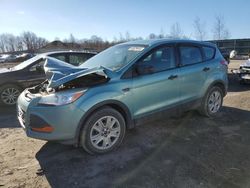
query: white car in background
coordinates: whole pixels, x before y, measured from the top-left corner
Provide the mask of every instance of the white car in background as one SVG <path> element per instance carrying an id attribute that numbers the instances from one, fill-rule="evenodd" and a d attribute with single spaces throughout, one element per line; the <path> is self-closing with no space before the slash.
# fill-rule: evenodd
<path id="1" fill-rule="evenodd" d="M 0 55 L 0 63 L 4 63 L 5 61 L 5 59 L 6 55 Z"/>
<path id="2" fill-rule="evenodd" d="M 5 60 L 5 62 L 15 62 L 17 57 L 18 56 L 14 55 L 11 54 L 7 56 Z"/>
<path id="3" fill-rule="evenodd" d="M 16 60 L 17 56 L 15 55 L 7 54 L 3 54 L 5 55 L 1 55 L 0 59 L 0 63 L 10 62 L 14 62 Z"/>
<path id="4" fill-rule="evenodd" d="M 236 69 L 232 70 L 232 73 L 237 74 L 239 76 L 239 80 L 241 84 L 243 84 L 250 83 L 250 60 L 249 58 L 246 62 L 240 65 L 239 69 Z"/>

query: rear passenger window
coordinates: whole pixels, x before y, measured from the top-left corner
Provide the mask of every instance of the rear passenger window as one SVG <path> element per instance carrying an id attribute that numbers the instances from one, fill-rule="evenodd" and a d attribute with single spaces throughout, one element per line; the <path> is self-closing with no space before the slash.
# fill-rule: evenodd
<path id="1" fill-rule="evenodd" d="M 213 58 L 215 54 L 215 49 L 211 47 L 203 47 L 203 49 L 205 57 L 205 61 L 213 59 Z"/>
<path id="2" fill-rule="evenodd" d="M 182 65 L 189 65 L 198 63 L 202 62 L 202 58 L 201 51 L 199 47 L 189 46 L 182 46 L 180 47 L 180 51 L 181 61 Z"/>

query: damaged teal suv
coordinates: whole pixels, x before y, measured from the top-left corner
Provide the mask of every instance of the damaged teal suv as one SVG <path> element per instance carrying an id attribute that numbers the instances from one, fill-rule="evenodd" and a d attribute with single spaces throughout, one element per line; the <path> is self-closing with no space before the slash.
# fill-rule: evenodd
<path id="1" fill-rule="evenodd" d="M 87 152 L 99 154 L 107 152 L 116 148 L 122 143 L 126 130 L 153 118 L 161 118 L 187 110 L 196 109 L 202 114 L 209 117 L 213 116 L 221 109 L 223 98 L 227 92 L 227 63 L 216 46 L 210 43 L 184 40 L 169 40 L 161 39 L 130 42 L 114 46 L 102 52 L 88 60 L 78 68 L 47 56 L 44 66 L 47 80 L 39 85 L 25 90 L 18 98 L 17 111 L 19 121 L 28 136 L 33 138 L 51 141 L 55 141 L 67 144 L 72 144 L 83 147 Z"/>

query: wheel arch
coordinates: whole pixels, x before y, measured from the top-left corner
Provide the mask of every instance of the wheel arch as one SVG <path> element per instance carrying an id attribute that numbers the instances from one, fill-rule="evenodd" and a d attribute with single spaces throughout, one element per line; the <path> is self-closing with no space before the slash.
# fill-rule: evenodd
<path id="1" fill-rule="evenodd" d="M 20 90 L 24 90 L 25 89 L 22 84 L 21 84 L 17 82 L 8 82 L 0 84 L 0 87 L 3 87 L 7 85 L 14 85 L 19 87 L 20 88 L 22 89 Z"/>
<path id="2" fill-rule="evenodd" d="M 119 101 L 113 100 L 108 100 L 99 103 L 95 105 L 86 112 L 81 119 L 78 125 L 76 132 L 75 138 L 75 142 L 77 145 L 78 146 L 79 144 L 80 134 L 84 125 L 84 124 L 89 117 L 95 112 L 101 108 L 108 107 L 110 107 L 116 110 L 120 113 L 121 113 L 125 120 L 127 129 L 131 129 L 135 127 L 135 123 L 133 119 L 130 111 L 128 107 L 123 103 Z"/>
<path id="3" fill-rule="evenodd" d="M 224 82 L 220 80 L 219 80 L 212 82 L 209 87 L 208 90 L 209 90 L 213 87 L 217 86 L 218 87 L 222 90 L 223 94 L 223 96 L 226 96 L 227 92 L 227 88 Z"/>

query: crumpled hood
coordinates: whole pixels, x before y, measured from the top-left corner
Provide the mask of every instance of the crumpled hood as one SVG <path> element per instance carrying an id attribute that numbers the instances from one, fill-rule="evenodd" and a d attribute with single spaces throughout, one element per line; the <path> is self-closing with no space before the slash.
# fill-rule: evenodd
<path id="1" fill-rule="evenodd" d="M 58 87 L 63 84 L 71 81 L 80 77 L 91 74 L 97 74 L 107 77 L 109 76 L 105 73 L 110 71 L 104 71 L 107 70 L 103 67 L 99 67 L 88 69 L 74 66 L 62 61 L 50 57 L 46 57 L 46 62 L 45 60 L 44 68 L 46 76 L 49 81 L 48 88 L 54 88 Z"/>
<path id="2" fill-rule="evenodd" d="M 249 60 L 244 63 L 239 66 L 241 67 L 250 67 L 250 59 L 247 59 Z"/>

